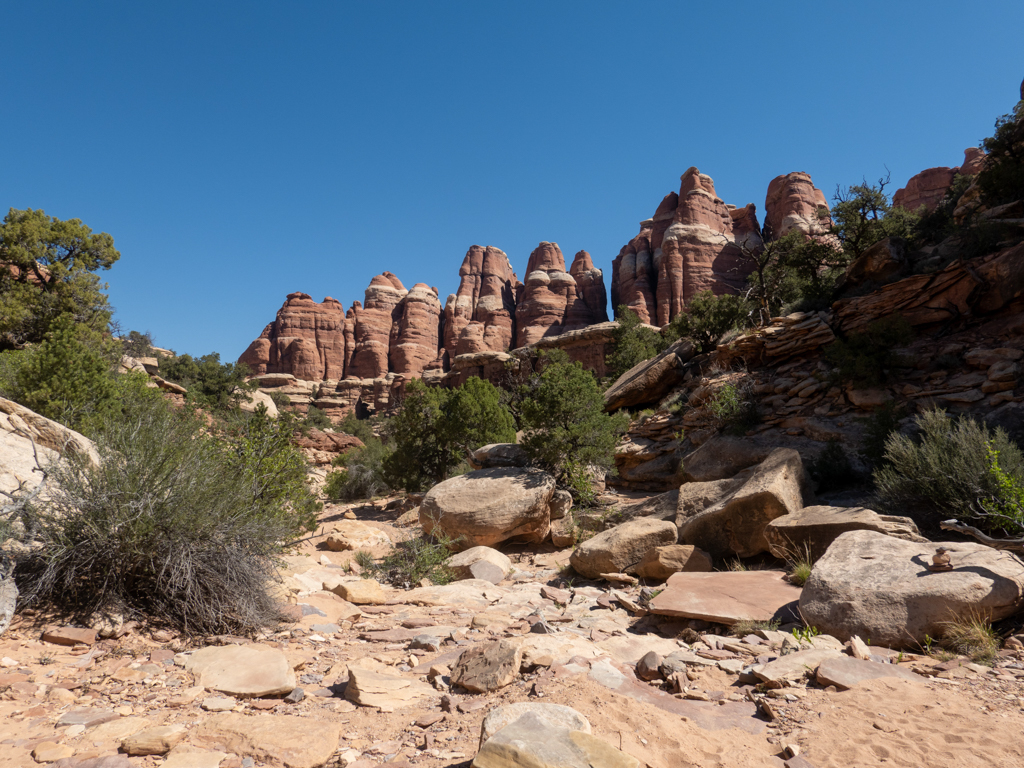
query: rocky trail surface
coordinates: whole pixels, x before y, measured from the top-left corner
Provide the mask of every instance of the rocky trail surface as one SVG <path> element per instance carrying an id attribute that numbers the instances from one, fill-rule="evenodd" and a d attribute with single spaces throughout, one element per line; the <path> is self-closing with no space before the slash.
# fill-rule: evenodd
<path id="1" fill-rule="evenodd" d="M 801 641 L 784 631 L 759 630 L 738 638 L 678 607 L 697 591 L 682 585 L 687 577 L 702 578 L 701 599 L 727 614 L 760 588 L 782 605 L 800 595 L 778 590 L 779 574 L 771 571 L 678 573 L 658 595 L 640 585 L 563 579 L 572 550 L 521 544 L 504 547 L 510 563 L 480 570 L 500 583 L 474 577 L 444 585 L 395 589 L 353 573 L 356 547 L 379 555 L 412 533 L 413 514 L 366 506 L 353 509 L 330 507 L 317 534 L 286 560 L 280 591 L 290 620 L 257 640 L 222 636 L 189 642 L 169 631 L 115 622 L 90 628 L 62 626 L 51 618 L 23 611 L 0 641 L 0 767 L 51 765 L 63 768 L 313 766 L 591 766 L 702 766 L 1017 766 L 1024 762 L 1024 746 L 1011 736 L 1024 728 L 1024 653 L 1005 649 L 992 667 L 849 643 L 823 635 Z M 739 595 L 730 577 L 746 578 Z"/>

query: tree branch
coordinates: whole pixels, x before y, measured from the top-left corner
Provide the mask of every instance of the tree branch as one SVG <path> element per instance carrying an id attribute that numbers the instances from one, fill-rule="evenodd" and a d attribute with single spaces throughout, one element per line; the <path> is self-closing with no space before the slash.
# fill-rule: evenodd
<path id="1" fill-rule="evenodd" d="M 940 529 L 949 530 L 965 534 L 974 538 L 983 544 L 998 550 L 1007 551 L 1017 554 L 1024 555 L 1024 538 L 1016 539 L 996 539 L 988 536 L 978 529 L 961 523 L 957 520 L 953 519 L 940 522 Z"/>

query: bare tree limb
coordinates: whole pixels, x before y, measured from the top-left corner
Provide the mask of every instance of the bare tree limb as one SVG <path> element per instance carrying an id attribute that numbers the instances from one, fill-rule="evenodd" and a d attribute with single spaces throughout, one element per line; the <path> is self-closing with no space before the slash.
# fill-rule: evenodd
<path id="1" fill-rule="evenodd" d="M 1007 551 L 1020 555 L 1024 555 L 1024 538 L 1016 539 L 996 539 L 988 536 L 978 529 L 961 523 L 957 520 L 953 519 L 940 522 L 940 529 L 949 530 L 965 534 L 974 538 L 983 544 L 998 550 Z"/>

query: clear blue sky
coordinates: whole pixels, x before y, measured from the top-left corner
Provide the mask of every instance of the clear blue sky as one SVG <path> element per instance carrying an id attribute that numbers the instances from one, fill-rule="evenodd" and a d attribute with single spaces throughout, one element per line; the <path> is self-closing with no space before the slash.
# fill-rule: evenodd
<path id="1" fill-rule="evenodd" d="M 836 187 L 891 172 L 894 190 L 923 167 L 960 164 L 963 149 L 990 134 L 995 117 L 1012 109 L 1024 71 L 1024 2 L 1001 2 L 550 2 L 90 2 L 7 2 L 0 9 L 1 207 L 38 208 L 112 234 L 123 257 L 105 276 L 123 328 L 152 331 L 157 344 L 198 355 L 214 351 L 233 361 L 273 317 L 289 291 L 353 302 L 378 272 L 391 269 L 407 285 L 425 281 L 446 296 L 458 287 L 458 268 L 470 244 L 494 245 L 506 251 L 521 278 L 530 252 L 542 240 L 557 241 L 568 258 L 586 248 L 609 280 L 611 261 L 690 165 L 710 174 L 726 203 L 763 205 L 767 185 L 776 174 L 807 170 L 829 198 Z"/>

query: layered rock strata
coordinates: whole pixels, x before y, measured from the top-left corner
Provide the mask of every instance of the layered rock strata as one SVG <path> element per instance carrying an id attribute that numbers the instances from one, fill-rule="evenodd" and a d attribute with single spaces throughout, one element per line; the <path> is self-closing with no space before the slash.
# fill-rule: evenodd
<path id="1" fill-rule="evenodd" d="M 581 329 L 593 324 L 606 321 L 605 292 L 602 272 L 595 268 L 587 251 L 577 253 L 570 270 L 566 272 L 564 256 L 556 243 L 541 242 L 530 256 L 524 286 L 516 306 L 516 347 L 522 347 L 531 344 L 547 336 L 557 336 L 567 331 Z"/>
<path id="2" fill-rule="evenodd" d="M 980 148 L 972 147 L 964 150 L 964 163 L 958 167 L 938 167 L 926 169 L 910 178 L 905 186 L 894 193 L 892 201 L 894 206 L 902 207 L 910 211 L 915 211 L 923 205 L 928 210 L 934 210 L 951 186 L 956 175 L 975 175 L 980 171 L 984 163 L 985 153 Z"/>
<path id="3" fill-rule="evenodd" d="M 612 306 L 625 305 L 634 311 L 643 322 L 663 326 L 681 312 L 692 297 L 701 291 L 711 290 L 717 294 L 739 291 L 750 269 L 737 243 L 754 250 L 760 246 L 760 229 L 754 204 L 738 209 L 717 198 L 712 178 L 692 167 L 683 174 L 679 193 L 671 193 L 665 197 L 652 218 L 641 222 L 641 231 L 620 252 L 613 263 L 612 290 Z"/>
<path id="4" fill-rule="evenodd" d="M 828 232 L 832 222 L 827 214 L 829 208 L 823 192 L 814 186 L 810 175 L 804 172 L 793 172 L 788 174 L 778 176 L 770 182 L 766 195 L 765 206 L 765 230 L 769 232 L 772 239 L 778 239 L 794 230 L 798 230 L 809 236 L 823 235 Z"/>
<path id="5" fill-rule="evenodd" d="M 457 293 L 448 296 L 444 310 L 444 326 L 443 345 L 449 357 L 487 351 L 502 352 L 511 347 L 515 336 L 516 296 L 522 286 L 513 270 L 506 254 L 496 247 L 473 245 L 467 253 L 460 269 L 460 284 Z"/>

